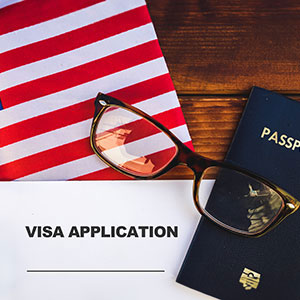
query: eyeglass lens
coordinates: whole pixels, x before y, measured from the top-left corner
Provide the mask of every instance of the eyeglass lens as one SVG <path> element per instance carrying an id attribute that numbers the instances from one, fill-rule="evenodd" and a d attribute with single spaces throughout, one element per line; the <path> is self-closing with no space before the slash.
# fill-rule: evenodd
<path id="1" fill-rule="evenodd" d="M 240 172 L 231 169 L 216 167 L 209 167 L 203 174 L 202 179 L 211 179 L 205 184 L 201 181 L 198 192 L 200 207 L 210 215 L 220 222 L 234 229 L 237 229 L 245 233 L 257 233 L 263 230 L 276 218 L 283 207 L 284 203 L 280 195 L 270 187 Z M 217 180 L 212 180 L 213 176 Z"/>
<path id="2" fill-rule="evenodd" d="M 177 148 L 171 139 L 163 132 L 147 120 L 138 115 L 123 108 L 109 107 L 103 113 L 100 117 L 95 129 L 94 140 L 94 144 L 99 152 L 105 159 L 118 168 L 136 176 L 140 176 L 144 177 L 151 176 L 159 172 L 171 162 L 177 153 Z"/>

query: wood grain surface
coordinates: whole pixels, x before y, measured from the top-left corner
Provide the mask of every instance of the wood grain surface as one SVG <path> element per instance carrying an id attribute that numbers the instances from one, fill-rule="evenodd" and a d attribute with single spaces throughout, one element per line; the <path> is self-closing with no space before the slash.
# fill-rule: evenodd
<path id="1" fill-rule="evenodd" d="M 181 94 L 199 93 L 203 94 L 248 93 L 251 86 L 256 85 L 269 89 L 289 93 L 298 93 L 300 86 L 300 29 L 300 2 L 295 0 L 221 0 L 148 0 L 148 6 L 165 56 L 177 91 Z"/>
<path id="2" fill-rule="evenodd" d="M 147 0 L 148 7 L 181 104 L 192 138 L 195 150 L 201 154 L 211 158 L 220 160 L 224 158 L 252 86 L 258 86 L 286 94 L 292 98 L 299 100 L 300 88 L 300 2 L 289 0 L 247 0 Z M 186 168 L 179 166 L 163 177 L 168 179 L 181 178 L 192 178 L 192 173 Z"/>
<path id="3" fill-rule="evenodd" d="M 196 152 L 202 155 L 213 159 L 220 160 L 224 158 L 245 105 L 247 98 L 240 96 L 180 96 L 180 100 L 182 108 L 192 139 L 194 147 Z M 193 173 L 186 167 L 181 166 L 174 169 L 162 177 L 165 179 L 189 179 L 193 177 Z"/>

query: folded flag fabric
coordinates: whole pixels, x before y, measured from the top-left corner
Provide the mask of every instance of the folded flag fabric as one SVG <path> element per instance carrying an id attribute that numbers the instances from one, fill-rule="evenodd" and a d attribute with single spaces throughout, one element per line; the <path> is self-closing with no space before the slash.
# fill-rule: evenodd
<path id="1" fill-rule="evenodd" d="M 192 148 L 190 136 L 165 62 L 144 0 L 42 0 L 5 0 L 0 7 L 0 136 L 0 180 L 75 180 L 125 179 L 125 177 L 107 166 L 93 153 L 89 141 L 90 128 L 94 110 L 93 102 L 99 91 L 120 99 L 137 107 L 151 115 L 166 126 L 186 144 Z"/>
<path id="2" fill-rule="evenodd" d="M 7 6 L 23 1 L 24 0 L 2 0 L 0 3 L 0 9 Z"/>

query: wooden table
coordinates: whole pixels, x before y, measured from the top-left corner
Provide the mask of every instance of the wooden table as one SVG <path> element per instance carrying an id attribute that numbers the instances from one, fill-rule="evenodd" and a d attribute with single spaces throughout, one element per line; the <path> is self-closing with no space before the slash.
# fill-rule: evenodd
<path id="1" fill-rule="evenodd" d="M 300 99 L 300 2 L 291 0 L 280 1 L 268 0 L 168 0 L 147 0 L 148 5 L 153 22 L 176 89 L 182 106 L 183 112 L 187 122 L 196 152 L 214 159 L 223 159 L 231 140 L 252 86 L 258 86 L 285 94 L 293 99 Z M 168 179 L 181 178 L 192 178 L 192 173 L 187 167 L 177 167 L 164 177 Z"/>

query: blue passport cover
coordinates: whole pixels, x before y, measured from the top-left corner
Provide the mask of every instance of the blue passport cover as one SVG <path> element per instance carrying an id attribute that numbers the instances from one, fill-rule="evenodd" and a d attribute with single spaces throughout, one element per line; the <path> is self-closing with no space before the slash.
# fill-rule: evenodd
<path id="1" fill-rule="evenodd" d="M 232 234 L 216 226 L 204 218 L 201 219 L 177 278 L 177 282 L 189 287 L 223 300 L 260 299 L 267 300 L 300 299 L 300 210 L 287 218 L 277 227 L 264 236 L 257 238 L 248 238 Z M 286 190 L 300 200 L 300 103 L 273 92 L 255 86 L 252 90 L 234 137 L 226 157 L 226 161 L 255 173 L 271 181 Z"/>

